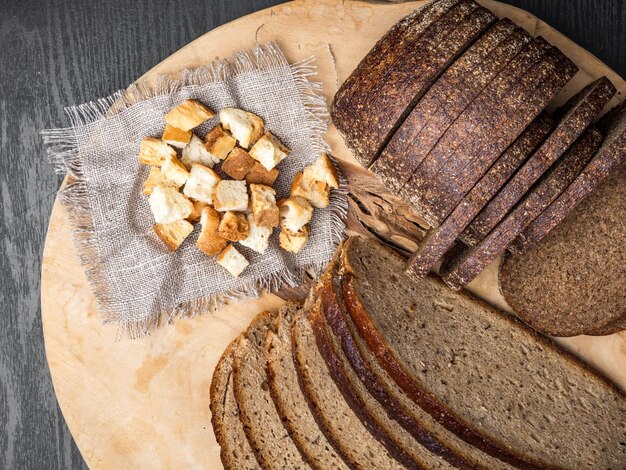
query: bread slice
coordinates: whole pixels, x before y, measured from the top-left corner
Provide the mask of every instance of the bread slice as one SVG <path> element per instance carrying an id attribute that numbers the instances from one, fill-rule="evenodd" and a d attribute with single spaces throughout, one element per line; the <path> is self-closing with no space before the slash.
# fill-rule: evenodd
<path id="1" fill-rule="evenodd" d="M 268 469 L 306 469 L 310 467 L 298 449 L 284 425 L 271 397 L 267 383 L 266 365 L 267 361 L 264 344 L 266 335 L 273 318 L 269 312 L 264 312 L 259 315 L 248 329 L 233 354 L 233 379 L 235 398 L 240 411 L 240 416 L 247 437 L 262 467 Z"/>
<path id="2" fill-rule="evenodd" d="M 560 112 L 563 116 L 555 129 L 536 152 L 503 188 L 475 219 L 466 230 L 462 238 L 467 243 L 475 245 L 493 229 L 541 176 L 574 142 L 592 122 L 616 92 L 615 88 L 606 77 L 602 77 L 586 87 L 573 97 L 561 108 Z"/>
<path id="3" fill-rule="evenodd" d="M 267 366 L 270 393 L 283 422 L 300 451 L 313 468 L 320 470 L 333 469 L 349 469 L 322 431 L 315 418 L 299 385 L 297 372 L 293 361 L 291 337 L 291 321 L 298 311 L 298 305 L 293 303 L 280 310 L 274 324 L 273 331 L 268 332 L 265 344 L 266 354 L 268 359 Z"/>
<path id="4" fill-rule="evenodd" d="M 598 130 L 593 128 L 586 131 L 540 181 L 500 223 L 482 240 L 474 247 L 467 247 L 445 258 L 439 270 L 440 274 L 446 283 L 454 289 L 459 289 L 470 282 L 483 270 L 500 255 L 521 232 L 566 189 L 585 167 L 599 147 L 602 137 Z"/>
<path id="5" fill-rule="evenodd" d="M 391 456 L 374 434 L 381 434 L 368 423 L 361 421 L 354 408 L 348 404 L 330 375 L 324 359 L 318 349 L 313 331 L 307 318 L 303 315 L 297 315 L 292 326 L 292 340 L 294 347 L 294 359 L 302 388 L 314 413 L 329 439 L 340 452 L 351 467 L 364 469 L 369 468 L 399 469 L 406 467 Z"/>
<path id="6" fill-rule="evenodd" d="M 321 300 L 325 318 L 331 329 L 334 336 L 340 341 L 343 352 L 352 367 L 369 391 L 385 408 L 388 414 L 405 428 L 413 436 L 415 440 L 456 468 L 505 469 L 512 467 L 488 455 L 459 438 L 440 424 L 417 404 L 400 388 L 379 363 L 357 332 L 352 320 L 346 312 L 341 293 L 340 278 L 334 275 L 331 279 L 322 279 L 318 287 L 319 296 Z"/>
<path id="7" fill-rule="evenodd" d="M 353 73 L 355 77 L 340 88 L 331 107 L 333 121 L 344 137 L 348 146 L 355 151 L 357 158 L 364 166 L 368 166 L 377 156 L 398 125 L 437 78 L 488 26 L 497 19 L 494 15 L 471 0 L 458 1 L 438 0 L 410 27 L 402 35 L 396 35 L 396 43 L 385 52 L 380 59 L 381 66 L 368 68 L 359 65 Z"/>
<path id="8" fill-rule="evenodd" d="M 528 48 L 516 57 L 468 107 L 447 131 L 400 192 L 432 226 L 438 226 L 449 214 L 496 160 L 523 131 L 576 72 L 578 68 L 557 49 L 551 47 L 539 37 L 529 44 Z"/>
<path id="9" fill-rule="evenodd" d="M 553 120 L 548 114 L 542 113 L 535 120 L 498 159 L 494 164 L 439 227 L 429 231 L 407 264 L 413 277 L 422 278 L 426 275 L 453 245 L 455 241 L 481 210 L 524 162 L 549 133 L 553 125 Z"/>
<path id="10" fill-rule="evenodd" d="M 409 395 L 436 419 L 462 438 L 481 448 L 521 465 L 540 467 L 581 468 L 621 468 L 626 458 L 625 436 L 626 399 L 618 390 L 574 358 L 520 323 L 464 293 L 451 291 L 434 276 L 415 282 L 403 273 L 404 259 L 378 242 L 352 237 L 344 245 L 341 258 L 344 272 L 342 283 L 344 301 L 360 335 L 386 370 Z"/>
<path id="11" fill-rule="evenodd" d="M 410 178 L 413 172 L 453 121 L 510 60 L 514 58 L 524 45 L 531 41 L 533 37 L 506 19 L 498 22 L 480 37 L 458 60 L 454 62 L 432 86 L 402 123 L 380 155 L 370 168 L 391 191 L 399 191 Z"/>
<path id="12" fill-rule="evenodd" d="M 217 442 L 220 446 L 220 457 L 225 469 L 260 470 L 260 466 L 248 441 L 242 424 L 239 418 L 239 411 L 234 396 L 232 370 L 233 354 L 239 343 L 241 337 L 237 337 L 227 348 L 222 355 L 213 373 L 210 391 L 211 422 Z"/>

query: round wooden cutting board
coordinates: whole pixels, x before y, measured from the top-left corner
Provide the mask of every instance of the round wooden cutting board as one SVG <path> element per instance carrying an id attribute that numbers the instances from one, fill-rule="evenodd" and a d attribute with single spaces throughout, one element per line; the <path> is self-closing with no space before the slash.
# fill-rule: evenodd
<path id="1" fill-rule="evenodd" d="M 246 327 L 253 316 L 264 309 L 276 309 L 284 302 L 275 295 L 265 295 L 257 300 L 230 305 L 218 312 L 173 322 L 141 340 L 129 340 L 119 334 L 115 325 L 102 325 L 94 300 L 75 252 L 65 211 L 57 198 L 51 217 L 43 258 L 42 285 L 42 313 L 46 352 L 57 397 L 64 416 L 82 454 L 90 468 L 135 469 L 220 468 L 219 450 L 210 425 L 209 386 L 214 366 L 228 343 Z M 329 103 L 337 88 L 374 44 L 396 21 L 426 2 L 422 1 L 397 4 L 326 0 L 300 0 L 249 15 L 208 32 L 161 63 L 142 78 L 149 80 L 161 74 L 175 74 L 183 69 L 198 66 L 254 46 L 255 42 L 277 41 L 291 63 L 315 54 L 326 97 Z M 626 83 L 599 60 L 532 15 L 504 4 L 486 0 L 480 2 L 500 16 L 507 16 L 535 35 L 542 35 L 576 62 L 581 71 L 556 100 L 561 102 L 596 77 L 607 75 L 624 96 Z M 600 338 L 582 337 L 557 340 L 626 389 L 626 337 L 625 333 Z M 470 290 L 507 310 L 497 290 L 495 263 L 470 286 Z M 332 125 L 327 136 L 336 158 L 353 161 Z M 349 218 L 348 227 L 350 233 L 360 232 Z"/>

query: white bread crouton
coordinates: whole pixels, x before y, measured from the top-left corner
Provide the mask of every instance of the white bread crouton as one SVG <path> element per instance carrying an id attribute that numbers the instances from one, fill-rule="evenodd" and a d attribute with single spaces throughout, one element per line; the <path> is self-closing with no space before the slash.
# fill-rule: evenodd
<path id="1" fill-rule="evenodd" d="M 221 166 L 221 170 L 233 179 L 240 180 L 242 181 L 257 161 L 251 158 L 247 151 L 239 147 L 235 147 L 228 155 Z"/>
<path id="2" fill-rule="evenodd" d="M 202 252 L 209 256 L 216 256 L 225 248 L 228 243 L 229 242 L 217 233 L 220 221 L 220 214 L 210 206 L 206 206 L 202 209 L 200 221 L 202 227 L 196 245 Z"/>
<path id="3" fill-rule="evenodd" d="M 307 226 L 302 227 L 300 231 L 296 232 L 293 232 L 286 228 L 287 227 L 282 226 L 281 231 L 279 235 L 279 242 L 281 247 L 285 250 L 294 253 L 300 252 L 305 245 L 307 243 L 310 231 L 309 227 Z"/>
<path id="4" fill-rule="evenodd" d="M 247 149 L 260 138 L 263 133 L 264 123 L 263 119 L 252 113 L 236 108 L 223 108 L 219 113 L 219 118 L 222 125 L 225 129 L 229 130 L 243 148 Z"/>
<path id="5" fill-rule="evenodd" d="M 184 131 L 180 129 L 174 127 L 170 125 L 166 125 L 166 127 L 162 136 L 162 140 L 168 144 L 174 147 L 179 148 L 184 148 L 190 141 L 192 133 L 191 131 Z"/>
<path id="6" fill-rule="evenodd" d="M 193 230 L 193 226 L 186 220 L 177 220 L 177 221 L 165 224 L 158 224 L 152 227 L 154 232 L 166 245 L 171 251 L 176 251 L 187 237 L 190 235 Z"/>
<path id="7" fill-rule="evenodd" d="M 199 201 L 192 201 L 193 205 L 193 208 L 191 213 L 185 220 L 193 224 L 194 223 L 198 222 L 201 218 L 201 216 L 203 208 L 207 206 L 207 204 L 203 202 Z"/>
<path id="8" fill-rule="evenodd" d="M 235 247 L 231 245 L 229 245 L 221 252 L 217 258 L 217 263 L 224 267 L 232 276 L 237 277 L 242 273 L 249 264 L 243 255 L 237 251 Z"/>
<path id="9" fill-rule="evenodd" d="M 161 171 L 161 168 L 157 166 L 151 166 L 149 174 L 143 185 L 143 193 L 146 195 L 150 195 L 155 187 L 159 185 L 176 187 L 169 179 L 164 177 Z"/>
<path id="10" fill-rule="evenodd" d="M 222 125 L 218 123 L 216 126 L 207 133 L 204 139 L 206 149 L 212 156 L 216 163 L 221 160 L 224 160 L 231 151 L 232 151 L 236 144 L 236 140 L 229 131 L 223 129 Z"/>
<path id="11" fill-rule="evenodd" d="M 304 226 L 310 222 L 313 212 L 313 208 L 305 198 L 298 196 L 292 196 L 292 197 L 278 201 L 278 205 L 281 219 L 281 225 L 292 232 L 297 232 Z"/>
<path id="12" fill-rule="evenodd" d="M 271 228 L 279 225 L 279 211 L 275 197 L 275 190 L 269 186 L 254 184 L 250 185 L 251 205 L 251 210 L 254 215 L 256 223 L 261 226 L 269 227 Z"/>
<path id="13" fill-rule="evenodd" d="M 246 239 L 249 234 L 249 225 L 246 216 L 240 212 L 227 211 L 223 215 L 218 228 L 218 234 L 229 241 L 240 241 Z"/>
<path id="14" fill-rule="evenodd" d="M 195 99 L 188 99 L 170 111 L 165 116 L 165 122 L 169 125 L 184 131 L 188 131 L 198 126 L 207 120 L 215 116 L 215 112 L 210 109 Z"/>
<path id="15" fill-rule="evenodd" d="M 260 163 L 255 161 L 254 165 L 246 175 L 245 179 L 248 184 L 261 184 L 269 186 L 273 186 L 273 185 L 279 174 L 279 170 L 275 168 L 269 171 L 264 168 Z"/>
<path id="16" fill-rule="evenodd" d="M 160 165 L 169 159 L 176 157 L 176 150 L 160 139 L 152 137 L 144 137 L 141 143 L 138 158 L 141 164 L 156 166 Z"/>
<path id="17" fill-rule="evenodd" d="M 215 209 L 222 212 L 229 211 L 243 212 L 247 211 L 248 205 L 248 201 L 247 186 L 245 181 L 229 180 L 223 180 L 218 183 L 214 193 L 213 202 Z"/>
<path id="18" fill-rule="evenodd" d="M 263 254 L 266 250 L 269 244 L 269 238 L 272 232 L 272 228 L 257 225 L 253 214 L 248 214 L 249 234 L 247 238 L 240 241 L 241 245 L 245 246 L 259 253 Z"/>
<path id="19" fill-rule="evenodd" d="M 183 190 L 183 193 L 194 200 L 203 202 L 207 204 L 212 204 L 214 191 L 221 179 L 217 173 L 211 169 L 198 163 L 193 163 L 191 169 L 189 177 Z"/>
<path id="20" fill-rule="evenodd" d="M 171 182 L 173 186 L 179 188 L 185 184 L 190 174 L 188 170 L 179 159 L 173 156 L 172 158 L 164 162 L 161 167 L 161 173 L 164 178 Z"/>
<path id="21" fill-rule="evenodd" d="M 327 183 L 319 181 L 305 179 L 302 172 L 298 172 L 295 176 L 291 186 L 291 196 L 300 196 L 304 198 L 315 208 L 324 208 L 328 206 L 330 189 Z"/>
<path id="22" fill-rule="evenodd" d="M 268 131 L 258 140 L 250 150 L 250 156 L 262 164 L 265 169 L 269 171 L 273 169 L 281 161 L 287 157 L 290 150 L 286 147 L 272 134 Z"/>
<path id="23" fill-rule="evenodd" d="M 339 187 L 339 180 L 337 171 L 330 159 L 326 153 L 322 153 L 313 163 L 304 169 L 303 176 L 305 180 L 320 181 L 329 185 L 329 187 L 335 189 Z"/>
<path id="24" fill-rule="evenodd" d="M 194 134 L 193 134 L 189 143 L 186 147 L 183 148 L 181 160 L 189 170 L 194 163 L 198 163 L 207 167 L 212 168 L 215 163 L 219 162 L 219 159 L 215 158 L 206 148 L 202 140 Z"/>
<path id="25" fill-rule="evenodd" d="M 183 195 L 179 193 L 177 189 L 167 186 L 158 185 L 154 188 L 149 198 L 149 204 L 155 220 L 157 224 L 167 224 L 179 220 L 184 219 L 190 215 L 193 209 L 193 203 Z"/>

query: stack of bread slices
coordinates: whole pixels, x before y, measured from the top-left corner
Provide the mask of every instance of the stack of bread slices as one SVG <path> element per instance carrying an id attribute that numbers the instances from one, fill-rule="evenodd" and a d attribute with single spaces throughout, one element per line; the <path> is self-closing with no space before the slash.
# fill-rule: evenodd
<path id="1" fill-rule="evenodd" d="M 451 468 L 494 469 L 528 468 L 607 469 L 623 468 L 626 457 L 626 399 L 615 387 L 524 325 L 464 293 L 451 290 L 432 274 L 417 282 L 402 271 L 405 259 L 376 241 L 356 237 L 345 242 L 303 306 L 290 302 L 276 314 L 262 313 L 227 349 L 215 369 L 211 389 L 212 422 L 226 469 L 288 469 L 303 468 L 328 469 L 447 469 Z"/>

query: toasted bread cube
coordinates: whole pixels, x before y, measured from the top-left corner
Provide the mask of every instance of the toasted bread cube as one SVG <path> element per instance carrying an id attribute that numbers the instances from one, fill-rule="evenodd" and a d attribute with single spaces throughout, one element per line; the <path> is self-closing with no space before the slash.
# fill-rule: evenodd
<path id="1" fill-rule="evenodd" d="M 212 156 L 216 163 L 221 160 L 224 160 L 236 145 L 237 141 L 231 134 L 229 131 L 223 129 L 222 125 L 218 123 L 213 129 L 206 134 L 205 139 L 205 148 Z"/>
<path id="2" fill-rule="evenodd" d="M 178 190 L 170 186 L 159 185 L 154 188 L 149 198 L 149 204 L 155 220 L 157 224 L 167 224 L 179 220 L 184 219 L 190 215 L 193 209 L 193 203 L 183 195 L 178 192 Z"/>
<path id="3" fill-rule="evenodd" d="M 245 214 L 240 212 L 226 211 L 223 215 L 218 228 L 218 233 L 224 238 L 230 241 L 240 241 L 246 239 L 249 234 L 249 225 Z"/>
<path id="4" fill-rule="evenodd" d="M 171 251 L 176 251 L 187 237 L 193 232 L 193 227 L 187 220 L 177 220 L 177 221 L 165 224 L 158 224 L 152 227 L 154 232 L 166 245 Z"/>
<path id="5" fill-rule="evenodd" d="M 279 237 L 279 242 L 281 247 L 285 250 L 294 253 L 300 252 L 307 242 L 309 236 L 310 230 L 308 226 L 304 226 L 298 232 L 293 232 L 282 225 Z"/>
<path id="6" fill-rule="evenodd" d="M 222 171 L 234 179 L 239 180 L 243 180 L 255 163 L 256 163 L 244 149 L 236 147 L 229 154 L 222 164 L 221 169 Z"/>
<path id="7" fill-rule="evenodd" d="M 258 140 L 250 150 L 251 157 L 261 163 L 266 170 L 270 171 L 281 161 L 287 157 L 290 150 L 285 146 L 272 134 L 268 131 Z"/>
<path id="8" fill-rule="evenodd" d="M 192 224 L 197 222 L 200 221 L 203 208 L 207 206 L 207 204 L 203 202 L 199 201 L 192 201 L 193 206 L 191 214 L 185 219 Z"/>
<path id="9" fill-rule="evenodd" d="M 162 138 L 163 141 L 172 146 L 178 148 L 184 148 L 190 141 L 192 133 L 191 131 L 184 131 L 180 129 L 174 127 L 170 125 L 166 125 Z"/>
<path id="10" fill-rule="evenodd" d="M 143 193 L 146 195 L 150 195 L 155 187 L 159 185 L 165 186 L 169 186 L 176 187 L 173 183 L 162 174 L 160 167 L 156 166 L 151 166 L 149 174 L 147 178 L 144 182 L 143 189 Z"/>
<path id="11" fill-rule="evenodd" d="M 231 245 L 229 245 L 221 252 L 217 258 L 217 263 L 224 267 L 232 276 L 237 277 L 242 273 L 249 264 L 243 255 L 237 251 L 235 247 Z"/>
<path id="12" fill-rule="evenodd" d="M 255 220 L 253 214 L 248 214 L 247 218 L 249 226 L 249 234 L 247 238 L 240 241 L 241 245 L 245 246 L 259 253 L 263 254 L 266 250 L 269 244 L 269 238 L 273 232 L 272 228 L 258 225 Z"/>
<path id="13" fill-rule="evenodd" d="M 211 169 L 198 163 L 193 163 L 191 169 L 189 177 L 182 192 L 187 196 L 197 201 L 203 202 L 206 204 L 212 204 L 214 191 L 221 179 L 217 173 Z"/>
<path id="14" fill-rule="evenodd" d="M 173 186 L 179 188 L 185 184 L 190 174 L 188 170 L 179 159 L 173 156 L 172 158 L 164 162 L 161 167 L 161 173 L 164 178 L 171 182 Z"/>
<path id="15" fill-rule="evenodd" d="M 216 256 L 227 246 L 228 241 L 219 235 L 218 230 L 221 217 L 220 213 L 216 211 L 210 206 L 205 206 L 202 210 L 200 219 L 201 229 L 196 245 L 202 252 L 209 256 Z"/>
<path id="16" fill-rule="evenodd" d="M 304 226 L 310 222 L 313 212 L 313 208 L 305 198 L 298 196 L 291 196 L 290 198 L 279 200 L 278 204 L 281 220 L 281 225 L 292 232 L 297 232 Z"/>
<path id="17" fill-rule="evenodd" d="M 184 131 L 189 131 L 203 123 L 205 121 L 215 116 L 215 112 L 210 109 L 195 99 L 188 99 L 170 111 L 165 116 L 165 122 L 169 125 Z"/>
<path id="18" fill-rule="evenodd" d="M 186 147 L 183 148 L 181 160 L 189 170 L 193 164 L 196 163 L 212 168 L 215 163 L 219 162 L 219 159 L 215 158 L 210 152 L 208 152 L 204 144 L 200 138 L 193 134 L 189 143 Z"/>
<path id="19" fill-rule="evenodd" d="M 306 199 L 314 208 L 324 208 L 328 206 L 330 189 L 327 183 L 319 181 L 314 181 L 305 179 L 302 172 L 298 172 L 295 176 L 291 186 L 291 196 L 300 196 Z"/>
<path id="20" fill-rule="evenodd" d="M 253 184 L 250 186 L 251 202 L 251 210 L 254 215 L 256 223 L 261 226 L 269 227 L 271 228 L 279 225 L 279 211 L 275 197 L 275 190 L 269 186 Z"/>
<path id="21" fill-rule="evenodd" d="M 236 139 L 241 147 L 247 149 L 260 138 L 263 133 L 264 123 L 263 119 L 256 115 L 250 112 L 235 108 L 223 108 L 219 114 L 219 118 L 222 125 L 225 129 L 229 130 Z"/>
<path id="22" fill-rule="evenodd" d="M 247 211 L 248 205 L 248 198 L 247 189 L 245 181 L 229 180 L 221 180 L 218 184 L 215 190 L 213 201 L 215 209 L 222 212 L 228 211 L 243 212 Z"/>
<path id="23" fill-rule="evenodd" d="M 313 163 L 304 169 L 303 176 L 305 180 L 320 181 L 329 185 L 330 188 L 339 188 L 339 179 L 337 171 L 335 167 L 326 153 L 322 153 Z"/>
<path id="24" fill-rule="evenodd" d="M 152 137 L 144 137 L 141 143 L 138 158 L 141 164 L 156 166 L 162 165 L 168 159 L 176 157 L 176 150 L 160 139 Z"/>
<path id="25" fill-rule="evenodd" d="M 269 186 L 273 186 L 273 185 L 279 174 L 279 170 L 275 168 L 269 171 L 265 169 L 265 167 L 258 162 L 255 161 L 254 165 L 246 175 L 245 179 L 248 184 L 261 184 Z"/>

